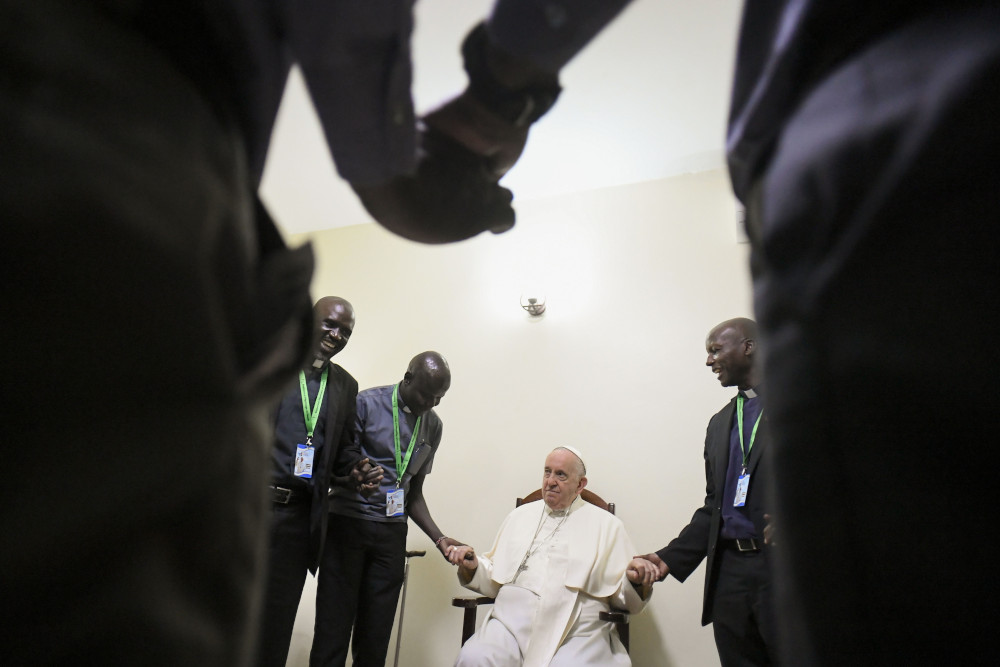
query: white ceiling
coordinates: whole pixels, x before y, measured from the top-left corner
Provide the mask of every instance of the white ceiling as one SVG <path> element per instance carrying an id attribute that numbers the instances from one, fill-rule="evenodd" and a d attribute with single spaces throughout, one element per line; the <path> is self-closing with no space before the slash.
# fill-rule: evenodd
<path id="1" fill-rule="evenodd" d="M 502 182 L 515 193 L 515 201 L 540 198 L 718 168 L 723 165 L 724 128 L 741 3 L 736 0 L 637 0 L 562 72 L 563 94 L 554 109 L 534 126 L 525 155 Z M 294 70 L 279 113 L 261 189 L 263 197 L 285 233 L 297 233 L 371 222 L 347 185 L 338 178 L 300 75 Z M 418 113 L 425 112 L 465 86 L 458 45 L 469 28 L 488 13 L 493 0 L 420 0 L 416 5 L 416 28 L 412 45 L 414 56 L 414 97 Z"/>

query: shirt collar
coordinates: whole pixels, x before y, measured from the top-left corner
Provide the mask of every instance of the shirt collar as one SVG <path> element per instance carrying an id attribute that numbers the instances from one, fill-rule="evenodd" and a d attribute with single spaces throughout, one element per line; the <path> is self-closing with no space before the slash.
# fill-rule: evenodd
<path id="1" fill-rule="evenodd" d="M 402 393 L 397 390 L 397 405 L 404 413 L 411 414 L 411 410 L 409 408 L 406 404 L 403 398 Z"/>
<path id="2" fill-rule="evenodd" d="M 581 495 L 578 495 L 566 510 L 554 510 L 551 508 L 542 500 L 545 511 L 548 515 L 562 516 L 564 513 L 569 514 L 577 510 L 585 501 L 583 500 Z"/>

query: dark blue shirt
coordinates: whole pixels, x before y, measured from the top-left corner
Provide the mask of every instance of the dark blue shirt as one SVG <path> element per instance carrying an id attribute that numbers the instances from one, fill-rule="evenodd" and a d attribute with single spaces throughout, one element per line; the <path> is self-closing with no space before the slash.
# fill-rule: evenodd
<path id="1" fill-rule="evenodd" d="M 306 490 L 316 480 L 294 476 L 294 461 L 298 444 L 305 444 L 307 436 L 299 383 L 297 378 L 294 385 L 285 395 L 279 405 L 275 421 L 275 437 L 272 449 L 272 483 L 287 488 Z M 321 403 L 319 415 L 312 438 L 314 449 L 314 467 L 319 461 L 324 442 L 329 394 L 329 385 Z M 311 410 L 319 390 L 321 379 L 319 374 L 309 374 L 306 379 Z"/>
<path id="2" fill-rule="evenodd" d="M 743 405 L 743 447 L 741 447 L 737 416 L 738 408 L 734 413 L 730 437 L 729 458 L 722 498 L 722 525 L 721 536 L 727 539 L 757 537 L 756 532 L 747 510 L 750 494 L 755 492 L 752 477 L 744 507 L 734 507 L 738 479 L 743 469 L 744 449 L 745 447 L 747 461 L 750 455 L 753 429 L 762 411 L 762 406 L 758 388 L 751 391 L 753 398 L 740 391 L 746 398 Z"/>
<path id="3" fill-rule="evenodd" d="M 359 440 L 362 455 L 383 468 L 384 476 L 379 488 L 367 498 L 352 490 L 336 487 L 330 501 L 330 511 L 336 514 L 382 522 L 406 522 L 408 516 L 386 517 L 386 494 L 397 487 L 397 475 L 392 407 L 393 384 L 360 391 L 357 397 L 357 415 L 354 433 Z M 436 413 L 432 409 L 422 416 L 420 427 L 404 476 L 399 485 L 403 489 L 407 512 L 409 503 L 410 481 L 414 475 L 430 473 L 436 450 L 441 440 L 442 424 Z M 401 397 L 397 397 L 401 454 L 405 456 L 416 422 L 416 416 L 406 411 Z"/>

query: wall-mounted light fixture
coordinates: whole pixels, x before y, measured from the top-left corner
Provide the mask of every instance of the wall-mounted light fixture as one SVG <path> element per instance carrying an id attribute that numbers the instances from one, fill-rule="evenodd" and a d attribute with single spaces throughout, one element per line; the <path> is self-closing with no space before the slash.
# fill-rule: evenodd
<path id="1" fill-rule="evenodd" d="M 532 316 L 539 316 L 545 312 L 545 295 L 532 293 L 530 295 L 526 293 L 521 295 L 520 303 L 522 308 Z"/>

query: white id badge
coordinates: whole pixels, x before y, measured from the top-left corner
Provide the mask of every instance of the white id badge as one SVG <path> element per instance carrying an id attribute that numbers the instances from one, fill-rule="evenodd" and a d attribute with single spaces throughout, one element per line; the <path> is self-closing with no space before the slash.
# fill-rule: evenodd
<path id="1" fill-rule="evenodd" d="M 386 496 L 386 516 L 389 517 L 402 516 L 404 513 L 404 489 L 398 488 L 393 491 L 388 492 Z"/>
<path id="2" fill-rule="evenodd" d="M 743 507 L 745 504 L 750 478 L 749 473 L 744 473 L 739 476 L 734 501 L 734 507 Z"/>
<path id="3" fill-rule="evenodd" d="M 307 478 L 311 478 L 312 476 L 315 447 L 303 444 L 298 444 L 294 464 L 294 475 L 298 477 Z"/>

